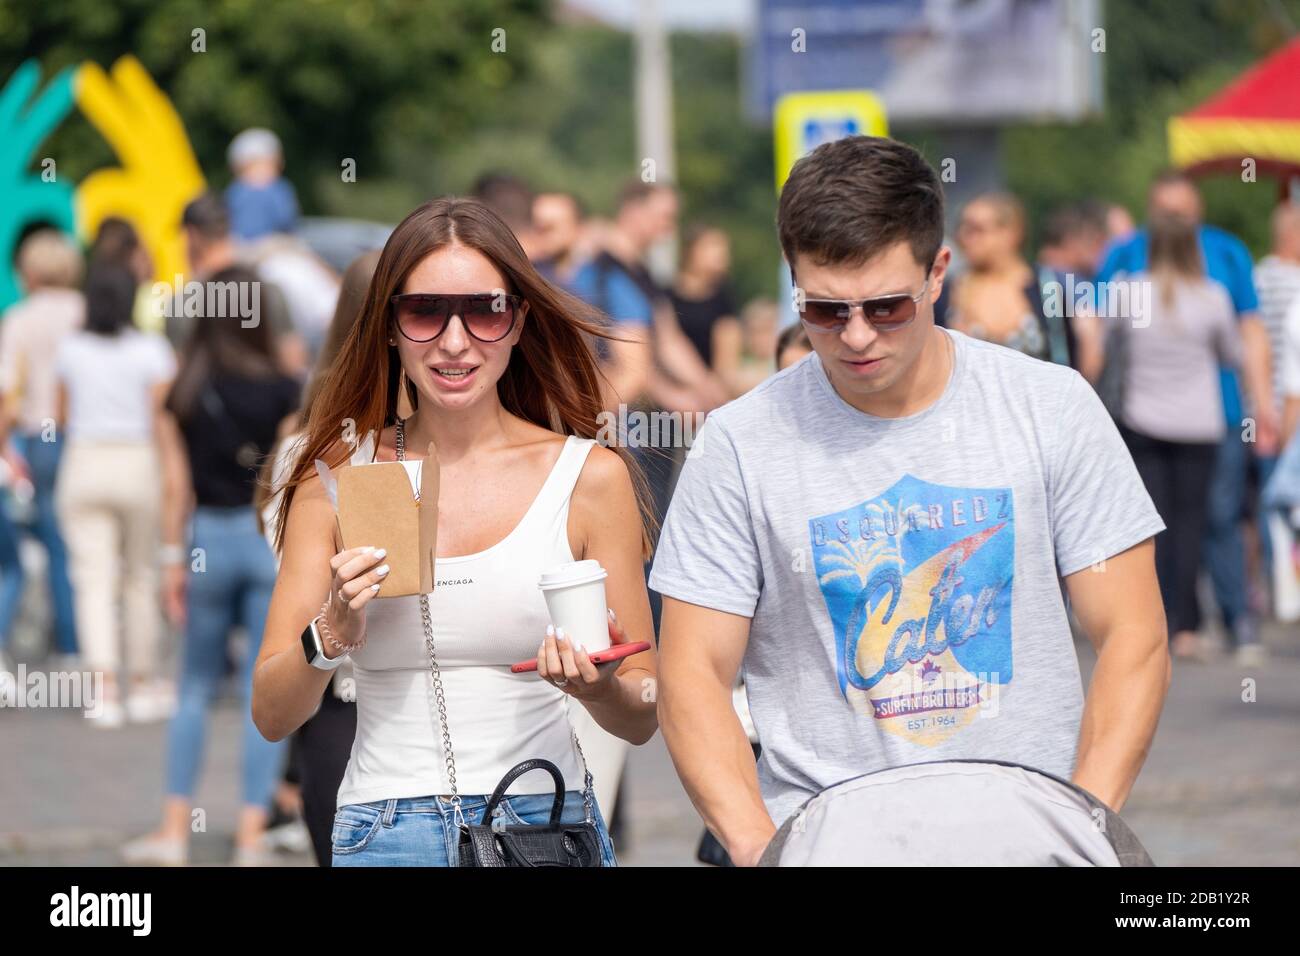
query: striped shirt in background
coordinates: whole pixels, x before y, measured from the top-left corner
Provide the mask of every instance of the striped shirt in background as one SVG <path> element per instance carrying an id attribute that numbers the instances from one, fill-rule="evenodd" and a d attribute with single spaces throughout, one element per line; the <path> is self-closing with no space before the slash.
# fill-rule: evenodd
<path id="1" fill-rule="evenodd" d="M 1294 303 L 1300 302 L 1300 263 L 1270 254 L 1259 261 L 1254 270 L 1254 280 L 1259 300 L 1259 311 L 1268 333 L 1272 363 L 1272 380 L 1275 399 L 1279 409 L 1285 396 L 1300 383 L 1288 382 L 1283 374 L 1284 357 L 1300 346 L 1300 342 L 1287 342 L 1287 309 Z"/>

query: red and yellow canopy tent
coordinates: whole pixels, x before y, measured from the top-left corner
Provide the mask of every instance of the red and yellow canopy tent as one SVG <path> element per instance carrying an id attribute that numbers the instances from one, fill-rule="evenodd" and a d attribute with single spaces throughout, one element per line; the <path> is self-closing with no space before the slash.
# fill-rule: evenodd
<path id="1" fill-rule="evenodd" d="M 1241 170 L 1244 159 L 1253 159 L 1257 173 L 1278 176 L 1285 191 L 1288 181 L 1300 175 L 1300 38 L 1295 39 L 1236 79 L 1233 83 L 1196 108 L 1169 120 L 1168 135 L 1172 164 L 1193 174 L 1228 169 Z"/>

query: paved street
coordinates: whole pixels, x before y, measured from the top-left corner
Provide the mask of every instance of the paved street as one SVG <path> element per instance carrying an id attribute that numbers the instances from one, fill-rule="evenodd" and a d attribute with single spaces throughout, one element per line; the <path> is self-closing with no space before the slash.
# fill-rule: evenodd
<path id="1" fill-rule="evenodd" d="M 1173 687 L 1150 758 L 1124 816 L 1160 865 L 1300 865 L 1300 639 L 1294 629 L 1273 628 L 1267 633 L 1273 659 L 1256 674 L 1241 673 L 1228 661 L 1176 666 Z M 118 731 L 91 731 L 77 712 L 50 710 L 0 710 L 0 749 L 7 772 L 0 776 L 0 805 L 6 809 L 0 831 L 0 865 L 112 865 L 120 842 L 154 826 L 160 806 L 164 725 L 130 726 Z M 622 865 L 679 865 L 692 863 L 701 825 L 678 783 L 659 736 L 634 753 L 628 770 L 630 845 L 621 858 Z M 233 701 L 225 702 L 213 721 L 207 770 L 199 792 L 199 803 L 207 812 L 209 832 L 197 836 L 192 853 L 195 863 L 224 864 L 229 856 L 237 799 L 237 711 Z M 1255 702 L 1242 701 L 1242 680 L 1256 679 Z M 286 865 L 309 863 L 305 857 L 285 856 Z M 1087 670 L 1092 654 L 1085 646 L 1080 652 Z"/>

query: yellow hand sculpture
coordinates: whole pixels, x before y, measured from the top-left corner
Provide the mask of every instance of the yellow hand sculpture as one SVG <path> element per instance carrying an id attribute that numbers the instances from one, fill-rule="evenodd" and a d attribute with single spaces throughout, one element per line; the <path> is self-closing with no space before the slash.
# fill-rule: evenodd
<path id="1" fill-rule="evenodd" d="M 186 270 L 180 221 L 185 205 L 204 191 L 205 183 L 182 122 L 171 103 L 135 56 L 125 55 L 112 66 L 112 79 L 94 62 L 85 63 L 77 73 L 76 97 L 80 110 L 100 132 L 120 159 L 121 168 L 100 170 L 84 178 L 76 194 L 77 226 L 84 239 L 92 239 L 104 217 L 116 215 L 132 221 L 154 260 L 156 279 L 170 283 Z"/>

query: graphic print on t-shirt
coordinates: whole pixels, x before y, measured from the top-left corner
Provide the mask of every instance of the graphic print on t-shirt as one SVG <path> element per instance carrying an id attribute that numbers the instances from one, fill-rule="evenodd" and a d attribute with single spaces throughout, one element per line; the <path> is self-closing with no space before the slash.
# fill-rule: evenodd
<path id="1" fill-rule="evenodd" d="M 871 717 L 886 731 L 927 747 L 941 744 L 983 713 L 996 713 L 998 696 L 1012 678 L 1012 587 L 1014 575 L 1014 508 L 1011 488 L 960 488 L 937 485 L 906 475 L 884 493 L 847 509 L 808 520 L 816 575 L 834 629 L 837 675 L 842 694 L 857 713 Z"/>

